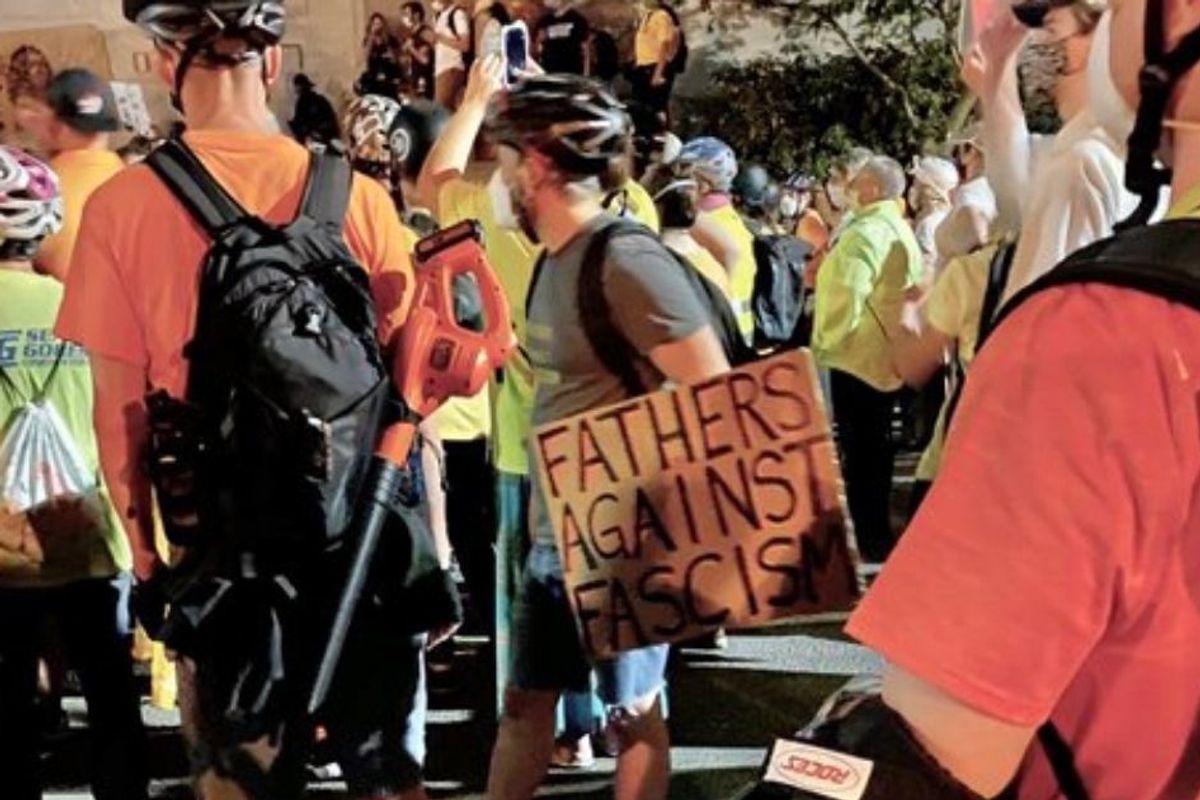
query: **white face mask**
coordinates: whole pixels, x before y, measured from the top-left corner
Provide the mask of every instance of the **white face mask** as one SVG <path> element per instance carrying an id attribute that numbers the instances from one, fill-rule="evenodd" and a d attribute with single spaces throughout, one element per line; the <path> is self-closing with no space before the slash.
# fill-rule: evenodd
<path id="1" fill-rule="evenodd" d="M 799 201 L 795 196 L 787 195 L 782 198 L 780 202 L 780 214 L 785 218 L 792 218 L 798 216 L 800 212 L 800 205 Z"/>
<path id="2" fill-rule="evenodd" d="M 509 230 L 523 230 L 515 210 L 510 190 L 503 180 L 500 169 L 495 169 L 488 184 L 487 189 L 492 208 L 493 216 L 497 225 L 501 228 Z"/>
<path id="3" fill-rule="evenodd" d="M 845 186 L 837 183 L 829 183 L 827 186 L 827 194 L 830 201 L 837 210 L 844 210 L 848 208 L 848 193 Z"/>
<path id="4" fill-rule="evenodd" d="M 1087 75 L 1089 95 L 1089 108 L 1096 120 L 1109 136 L 1123 146 L 1127 141 L 1135 125 L 1136 113 L 1129 105 L 1118 89 L 1112 77 L 1110 65 L 1111 30 L 1111 11 L 1104 14 L 1096 29 L 1087 67 Z"/>

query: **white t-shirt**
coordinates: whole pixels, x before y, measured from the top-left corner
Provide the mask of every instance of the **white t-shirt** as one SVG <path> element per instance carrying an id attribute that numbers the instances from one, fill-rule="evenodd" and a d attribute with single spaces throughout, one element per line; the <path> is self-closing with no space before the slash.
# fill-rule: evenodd
<path id="1" fill-rule="evenodd" d="M 936 271 L 940 266 L 936 236 L 937 230 L 947 218 L 952 210 L 950 206 L 939 206 L 915 221 L 914 232 L 921 251 L 922 259 L 927 271 Z"/>
<path id="2" fill-rule="evenodd" d="M 996 197 L 986 176 L 981 175 L 960 185 L 955 191 L 953 197 L 954 207 L 956 211 L 964 208 L 978 210 L 981 215 L 990 220 L 995 220 L 998 214 Z"/>
<path id="3" fill-rule="evenodd" d="M 1019 238 L 1004 301 L 1043 275 L 1072 253 L 1112 233 L 1113 226 L 1136 209 L 1138 199 L 1124 189 L 1125 166 L 1121 147 L 1096 122 L 1090 112 L 1085 111 L 1072 118 L 1055 137 L 1031 136 L 1023 149 L 1009 151 L 1028 154 L 1023 164 L 1016 158 L 1006 166 L 989 153 L 988 174 L 1007 168 L 1007 174 L 997 175 L 993 183 L 998 195 L 1005 191 L 1013 193 L 1008 197 L 1000 197 L 1000 208 L 1019 208 Z"/>
<path id="4" fill-rule="evenodd" d="M 434 31 L 445 36 L 470 39 L 472 35 L 472 28 L 469 14 L 458 5 L 450 5 L 437 15 Z M 454 48 L 439 41 L 435 46 L 435 76 L 454 70 L 465 70 L 464 54 Z"/>

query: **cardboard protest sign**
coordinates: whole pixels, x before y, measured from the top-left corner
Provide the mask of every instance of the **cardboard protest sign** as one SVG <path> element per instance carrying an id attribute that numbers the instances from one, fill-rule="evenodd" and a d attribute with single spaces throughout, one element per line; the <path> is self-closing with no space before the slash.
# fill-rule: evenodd
<path id="1" fill-rule="evenodd" d="M 533 433 L 539 478 L 563 563 L 568 591 L 583 642 L 594 658 L 653 643 L 685 640 L 719 627 L 750 627 L 799 614 L 848 609 L 858 592 L 831 429 L 818 392 L 810 353 L 797 351 L 758 362 L 697 385 L 649 395 L 544 426 Z"/>

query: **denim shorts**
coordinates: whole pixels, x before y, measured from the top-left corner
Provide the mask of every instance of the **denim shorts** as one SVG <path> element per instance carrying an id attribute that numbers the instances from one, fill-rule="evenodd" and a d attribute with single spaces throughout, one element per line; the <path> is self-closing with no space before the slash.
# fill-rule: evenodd
<path id="1" fill-rule="evenodd" d="M 611 659 L 590 663 L 585 653 L 568 600 L 558 553 L 553 543 L 534 543 L 529 556 L 516 606 L 513 636 L 514 654 L 512 684 L 515 688 L 529 691 L 586 692 L 591 688 L 590 675 L 594 666 L 597 679 L 596 693 L 607 708 L 629 710 L 640 700 L 663 690 L 669 651 L 668 645 L 657 645 L 623 652 Z"/>

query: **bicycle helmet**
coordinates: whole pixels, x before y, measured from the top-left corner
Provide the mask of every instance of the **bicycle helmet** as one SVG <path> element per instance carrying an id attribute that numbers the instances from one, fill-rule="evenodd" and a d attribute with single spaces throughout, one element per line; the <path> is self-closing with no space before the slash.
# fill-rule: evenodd
<path id="1" fill-rule="evenodd" d="M 349 154 L 356 168 L 377 177 L 388 176 L 415 178 L 419 173 L 430 151 L 449 119 L 449 112 L 443 107 L 428 100 L 418 99 L 402 104 L 390 98 L 377 95 L 366 95 L 354 101 L 347 113 L 344 126 L 347 133 Z"/>
<path id="2" fill-rule="evenodd" d="M 57 176 L 49 166 L 25 152 L 14 147 L 0 146 L 0 248 L 10 257 L 13 243 L 24 244 L 20 254 L 29 257 L 42 239 L 59 231 L 62 227 L 64 208 Z"/>
<path id="3" fill-rule="evenodd" d="M 266 48 L 277 44 L 282 40 L 286 26 L 286 12 L 283 0 L 123 0 L 123 9 L 126 19 L 142 28 L 160 44 L 174 48 L 183 55 L 177 68 L 172 103 L 182 111 L 181 94 L 185 78 L 193 62 L 200 56 L 206 63 L 219 67 L 233 67 L 259 59 Z M 216 44 L 223 39 L 241 40 L 246 46 L 238 52 L 219 51 Z"/>
<path id="4" fill-rule="evenodd" d="M 283 0 L 124 0 L 123 9 L 126 19 L 142 28 L 156 39 L 164 43 L 183 47 L 205 46 L 221 36 L 233 36 L 243 38 L 253 46 L 261 48 L 277 43 L 282 39 L 286 25 L 286 13 Z"/>
<path id="5" fill-rule="evenodd" d="M 738 173 L 738 164 L 736 155 L 730 146 L 719 139 L 712 137 L 700 137 L 685 144 L 678 158 L 679 162 L 690 165 L 697 176 L 711 185 L 717 192 L 729 192 Z"/>
<path id="6" fill-rule="evenodd" d="M 610 91 L 595 81 L 573 75 L 553 74 L 524 79 L 509 92 L 500 96 L 489 114 L 488 132 L 496 142 L 519 149 L 533 149 L 544 154 L 560 169 L 571 176 L 602 176 L 610 170 L 614 162 L 630 155 L 632 122 L 625 108 Z"/>
<path id="7" fill-rule="evenodd" d="M 767 199 L 768 191 L 772 184 L 772 180 L 766 168 L 757 164 L 751 164 L 744 167 L 738 174 L 733 184 L 733 194 L 737 197 L 747 206 L 753 208 L 758 208 L 763 206 Z"/>
<path id="8" fill-rule="evenodd" d="M 379 95 L 365 95 L 356 99 L 348 109 L 344 124 L 348 142 L 348 151 L 355 168 L 378 177 L 388 174 L 392 163 L 392 153 L 390 134 L 401 109 L 400 103 L 393 99 Z"/>
<path id="9" fill-rule="evenodd" d="M 803 173 L 794 173 L 785 180 L 783 188 L 795 192 L 801 193 L 813 191 L 818 182 L 811 176 Z"/>

